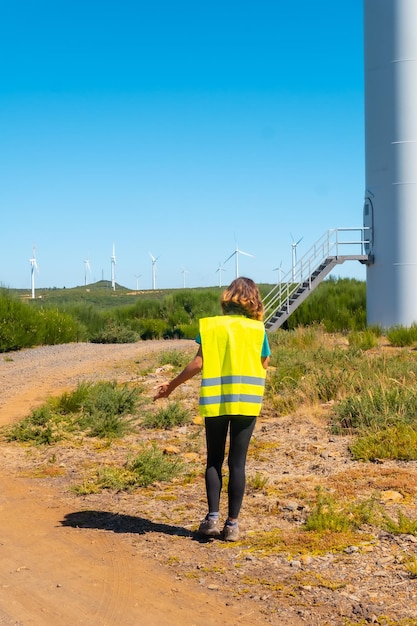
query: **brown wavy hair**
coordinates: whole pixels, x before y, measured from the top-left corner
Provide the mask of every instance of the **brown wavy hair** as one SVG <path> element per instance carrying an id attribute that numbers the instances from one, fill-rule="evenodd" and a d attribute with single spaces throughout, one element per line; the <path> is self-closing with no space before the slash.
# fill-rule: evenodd
<path id="1" fill-rule="evenodd" d="M 239 277 L 232 282 L 223 292 L 220 302 L 222 310 L 225 315 L 243 315 L 249 318 L 257 320 L 263 320 L 264 308 L 258 287 L 256 285 L 252 279 L 244 277 Z"/>

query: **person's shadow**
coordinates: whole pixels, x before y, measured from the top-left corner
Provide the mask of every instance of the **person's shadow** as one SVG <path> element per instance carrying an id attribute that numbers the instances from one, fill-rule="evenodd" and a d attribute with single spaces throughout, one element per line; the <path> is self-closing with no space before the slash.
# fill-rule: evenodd
<path id="1" fill-rule="evenodd" d="M 147 519 L 136 516 L 114 513 L 106 511 L 88 510 L 84 510 L 66 514 L 61 522 L 62 526 L 78 528 L 98 529 L 116 533 L 128 533 L 145 534 L 151 532 L 163 533 L 172 536 L 188 537 L 205 544 L 211 538 L 201 537 L 196 533 L 180 526 L 176 526 L 162 523 L 155 523 Z"/>

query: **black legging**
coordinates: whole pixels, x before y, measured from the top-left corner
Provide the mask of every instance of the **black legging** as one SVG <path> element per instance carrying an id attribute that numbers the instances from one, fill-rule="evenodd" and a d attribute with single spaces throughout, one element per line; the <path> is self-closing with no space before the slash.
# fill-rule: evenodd
<path id="1" fill-rule="evenodd" d="M 209 512 L 219 512 L 220 500 L 220 495 L 222 487 L 222 465 L 224 460 L 226 441 L 228 430 L 230 423 L 230 442 L 228 458 L 229 473 L 228 496 L 228 516 L 233 519 L 238 517 L 242 503 L 245 489 L 245 474 L 246 458 L 249 444 L 256 422 L 256 417 L 226 415 L 217 417 L 205 418 L 207 453 L 207 463 L 205 477 Z"/>

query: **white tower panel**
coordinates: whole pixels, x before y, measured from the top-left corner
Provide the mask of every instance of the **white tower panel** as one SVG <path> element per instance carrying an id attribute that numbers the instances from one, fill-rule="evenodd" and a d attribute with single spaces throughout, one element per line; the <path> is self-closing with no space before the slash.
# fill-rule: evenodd
<path id="1" fill-rule="evenodd" d="M 365 127 L 366 183 L 364 225 L 371 226 L 373 231 L 369 248 L 370 262 L 367 268 L 367 316 L 369 325 L 379 325 L 386 328 L 396 325 L 408 326 L 417 321 L 417 0 L 364 0 L 365 66 Z"/>

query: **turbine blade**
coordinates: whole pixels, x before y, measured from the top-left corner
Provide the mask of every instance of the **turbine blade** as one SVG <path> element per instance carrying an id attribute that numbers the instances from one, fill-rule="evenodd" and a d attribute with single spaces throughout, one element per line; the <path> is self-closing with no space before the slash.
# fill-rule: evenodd
<path id="1" fill-rule="evenodd" d="M 225 263 L 233 257 L 236 253 L 236 251 L 235 251 L 223 262 Z"/>
<path id="2" fill-rule="evenodd" d="M 244 255 L 246 256 L 253 257 L 254 259 L 254 255 L 247 253 L 243 251 L 239 250 L 239 253 Z"/>

